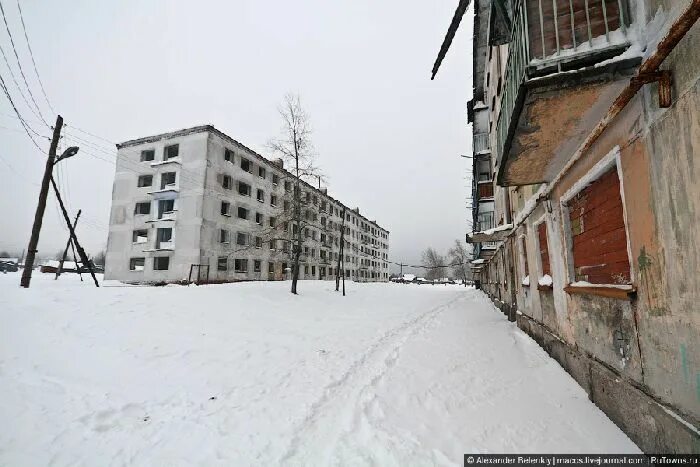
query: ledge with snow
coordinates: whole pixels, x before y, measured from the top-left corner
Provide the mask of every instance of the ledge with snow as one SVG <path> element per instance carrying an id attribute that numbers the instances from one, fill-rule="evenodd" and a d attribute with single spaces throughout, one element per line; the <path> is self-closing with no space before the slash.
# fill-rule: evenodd
<path id="1" fill-rule="evenodd" d="M 593 295 L 624 300 L 633 300 L 636 296 L 636 287 L 631 284 L 594 284 L 584 281 L 576 281 L 563 288 L 568 294 L 580 294 Z"/>
<path id="2" fill-rule="evenodd" d="M 466 238 L 466 243 L 473 243 L 496 242 L 504 240 L 513 228 L 513 224 L 505 224 L 483 231 L 467 233 Z"/>

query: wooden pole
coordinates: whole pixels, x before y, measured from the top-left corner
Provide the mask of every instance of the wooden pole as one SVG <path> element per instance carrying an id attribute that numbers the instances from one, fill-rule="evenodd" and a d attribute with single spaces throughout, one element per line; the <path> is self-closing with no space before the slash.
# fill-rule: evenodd
<path id="1" fill-rule="evenodd" d="M 53 135 L 43 177 L 33 225 L 23 272 L 21 279 L 20 286 L 26 288 L 30 287 L 31 276 L 37 250 L 38 243 L 45 210 L 50 180 L 51 182 L 53 168 L 56 156 L 56 152 L 60 137 L 61 129 L 63 125 L 63 121 L 62 116 L 58 115 L 53 131 Z"/>
<path id="2" fill-rule="evenodd" d="M 75 266 L 76 264 L 76 270 L 79 275 L 81 282 L 83 282 L 82 273 L 80 272 L 80 268 L 78 265 L 78 261 L 76 253 L 75 246 L 72 241 L 71 239 L 70 241 L 70 245 L 72 248 L 73 255 Z"/>
<path id="3" fill-rule="evenodd" d="M 54 179 L 50 176 L 50 180 L 59 203 L 64 219 L 68 226 L 72 240 L 83 264 L 87 266 L 96 286 L 96 287 L 100 287 L 98 282 L 91 264 L 90 263 L 84 250 L 79 243 L 76 235 L 67 213 L 58 189 Z"/>
<path id="4" fill-rule="evenodd" d="M 69 249 L 72 244 L 72 238 L 69 232 L 69 237 L 63 254 L 61 259 L 59 263 L 59 266 L 56 272 L 55 280 L 57 280 L 60 275 Z M 74 230 L 77 225 L 78 220 L 81 214 L 81 210 L 79 210 L 74 221 L 73 226 Z M 76 265 L 77 267 L 77 262 Z"/>

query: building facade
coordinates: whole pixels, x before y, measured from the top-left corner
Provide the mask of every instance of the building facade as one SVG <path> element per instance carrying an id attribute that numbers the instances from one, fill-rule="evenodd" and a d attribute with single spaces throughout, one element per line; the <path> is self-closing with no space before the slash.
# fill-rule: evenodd
<path id="1" fill-rule="evenodd" d="M 478 254 L 472 267 L 481 286 L 500 310 L 544 347 L 584 388 L 591 399 L 646 452 L 700 452 L 700 257 L 700 85 L 700 0 L 604 0 L 595 2 L 516 0 L 474 0 L 474 92 L 468 115 L 474 129 L 473 231 L 466 235 Z"/>
<path id="2" fill-rule="evenodd" d="M 207 125 L 133 140 L 119 144 L 113 192 L 104 278 L 132 282 L 279 280 L 291 278 L 291 238 L 297 227 L 290 209 L 294 180 L 280 160 L 270 161 L 211 126 Z M 301 181 L 301 193 L 303 222 L 300 226 L 303 240 L 299 279 L 333 279 L 344 272 L 347 279 L 359 281 L 389 281 L 388 252 L 389 232 L 360 214 L 359 208 L 351 209 L 329 195 L 325 190 Z M 340 240 L 342 228 L 345 232 L 344 258 L 339 269 Z"/>

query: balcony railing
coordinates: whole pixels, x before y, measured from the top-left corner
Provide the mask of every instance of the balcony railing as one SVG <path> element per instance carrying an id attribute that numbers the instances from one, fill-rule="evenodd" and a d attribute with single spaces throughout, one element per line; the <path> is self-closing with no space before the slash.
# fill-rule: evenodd
<path id="1" fill-rule="evenodd" d="M 518 118 L 513 114 L 524 91 L 523 83 L 530 77 L 575 69 L 610 58 L 610 52 L 628 46 L 626 15 L 627 0 L 516 0 L 513 10 L 513 18 L 504 83 L 497 126 L 497 153 L 501 157 L 509 135 L 512 120 Z"/>
<path id="2" fill-rule="evenodd" d="M 488 133 L 477 133 L 473 135 L 473 149 L 475 154 L 485 153 L 490 151 L 489 138 Z"/>

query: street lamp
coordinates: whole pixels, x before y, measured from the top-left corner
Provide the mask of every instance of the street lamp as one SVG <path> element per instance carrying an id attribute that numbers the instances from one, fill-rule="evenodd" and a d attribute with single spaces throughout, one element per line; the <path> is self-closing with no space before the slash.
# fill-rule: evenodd
<path id="1" fill-rule="evenodd" d="M 61 161 L 62 160 L 72 157 L 78 153 L 79 149 L 78 147 L 73 146 L 68 148 L 58 157 L 57 157 L 54 163 L 55 164 Z"/>

